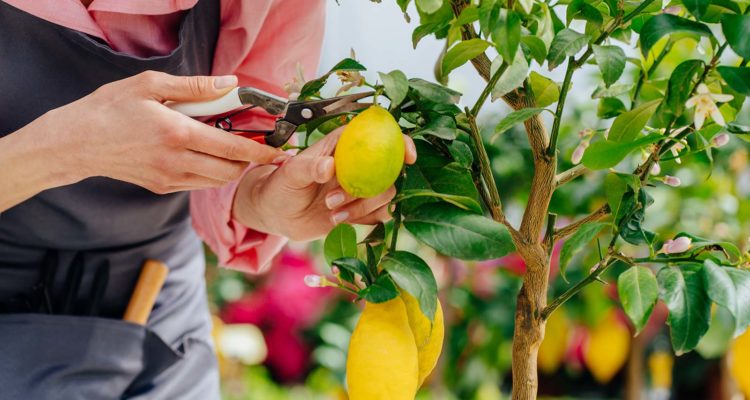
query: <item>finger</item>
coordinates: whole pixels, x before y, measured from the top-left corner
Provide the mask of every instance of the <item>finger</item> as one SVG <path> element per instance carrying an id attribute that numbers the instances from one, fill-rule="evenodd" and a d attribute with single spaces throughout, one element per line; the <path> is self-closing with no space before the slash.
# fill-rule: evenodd
<path id="1" fill-rule="evenodd" d="M 332 210 L 336 208 L 352 202 L 358 200 L 358 198 L 354 197 L 347 193 L 338 185 L 326 195 L 325 202 L 328 209 Z"/>
<path id="2" fill-rule="evenodd" d="M 181 168 L 186 171 L 197 176 L 201 176 L 226 183 L 240 178 L 249 165 L 245 162 L 231 161 L 192 151 L 187 151 L 183 158 Z"/>
<path id="3" fill-rule="evenodd" d="M 404 160 L 406 164 L 410 165 L 415 163 L 417 158 L 417 153 L 414 141 L 410 136 L 404 134 L 405 148 L 405 155 Z"/>
<path id="4" fill-rule="evenodd" d="M 288 154 L 279 149 L 259 143 L 253 140 L 232 134 L 209 126 L 197 121 L 189 120 L 186 123 L 188 130 L 186 147 L 191 150 L 228 160 L 250 162 L 258 164 L 269 164 L 278 162 L 282 159 L 290 157 Z"/>
<path id="5" fill-rule="evenodd" d="M 188 173 L 183 176 L 179 181 L 165 187 L 164 186 L 155 185 L 146 187 L 153 192 L 160 195 L 178 192 L 197 190 L 220 187 L 226 185 L 226 182 L 194 174 Z"/>
<path id="6" fill-rule="evenodd" d="M 213 76 L 177 76 L 155 71 L 147 71 L 134 77 L 137 83 L 137 87 L 147 93 L 155 99 L 162 102 L 167 100 L 178 101 L 200 101 L 213 99 L 225 94 L 230 90 L 237 86 L 238 81 L 237 77 L 232 75 L 212 77 Z"/>
<path id="7" fill-rule="evenodd" d="M 352 223 L 362 225 L 374 225 L 380 223 L 384 223 L 392 220 L 391 205 L 389 204 L 379 208 L 373 212 L 361 218 L 351 221 Z"/>
<path id="8" fill-rule="evenodd" d="M 305 154 L 301 154 L 291 158 L 282 164 L 277 173 L 281 175 L 286 185 L 293 189 L 300 189 L 305 188 L 313 184 L 321 184 L 329 182 L 334 177 L 334 162 L 333 157 L 327 156 L 312 156 Z"/>
<path id="9" fill-rule="evenodd" d="M 371 198 L 357 200 L 335 210 L 331 214 L 331 220 L 334 224 L 338 224 L 350 220 L 352 221 L 357 220 L 366 216 L 383 206 L 388 205 L 395 195 L 397 190 L 392 186 L 383 193 Z"/>

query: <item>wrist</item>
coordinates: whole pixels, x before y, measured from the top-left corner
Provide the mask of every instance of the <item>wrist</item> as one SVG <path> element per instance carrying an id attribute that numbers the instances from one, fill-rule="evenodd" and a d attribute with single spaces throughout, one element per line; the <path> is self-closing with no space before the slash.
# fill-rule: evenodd
<path id="1" fill-rule="evenodd" d="M 247 171 L 240 180 L 232 204 L 232 217 L 243 225 L 250 229 L 260 232 L 270 234 L 279 234 L 272 224 L 272 219 L 268 218 L 269 214 L 265 210 L 263 198 L 263 189 L 268 176 L 277 168 L 272 166 L 260 166 Z"/>

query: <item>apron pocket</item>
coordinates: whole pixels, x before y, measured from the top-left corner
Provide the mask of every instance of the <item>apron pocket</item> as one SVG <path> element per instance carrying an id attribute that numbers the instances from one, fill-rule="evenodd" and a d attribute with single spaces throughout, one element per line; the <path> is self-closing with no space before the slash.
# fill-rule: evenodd
<path id="1" fill-rule="evenodd" d="M 0 365 L 0 385 L 2 398 L 46 399 L 51 398 L 90 399 L 119 399 L 131 385 L 135 386 L 151 380 L 183 357 L 146 327 L 115 319 L 61 315 L 35 314 L 0 314 L 0 352 L 3 361 Z"/>

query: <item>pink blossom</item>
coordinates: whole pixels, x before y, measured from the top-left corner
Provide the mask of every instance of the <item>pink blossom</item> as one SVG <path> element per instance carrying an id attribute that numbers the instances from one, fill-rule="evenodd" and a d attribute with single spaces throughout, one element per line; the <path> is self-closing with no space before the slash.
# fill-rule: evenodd
<path id="1" fill-rule="evenodd" d="M 715 136 L 711 139 L 711 143 L 716 147 L 721 147 L 725 145 L 729 142 L 730 138 L 728 134 L 726 133 L 722 133 Z"/>
<path id="2" fill-rule="evenodd" d="M 582 158 L 584 155 L 585 151 L 589 145 L 588 141 L 582 141 L 575 149 L 571 157 L 571 162 L 574 164 L 578 164 L 581 162 Z"/>
<path id="3" fill-rule="evenodd" d="M 650 172 L 653 175 L 659 175 L 661 172 L 661 168 L 659 163 L 657 162 L 652 165 Z"/>
<path id="4" fill-rule="evenodd" d="M 663 180 L 663 182 L 667 185 L 674 187 L 679 187 L 681 184 L 681 180 L 677 177 L 666 175 Z"/>
<path id="5" fill-rule="evenodd" d="M 682 236 L 674 239 L 667 240 L 660 251 L 662 253 L 668 254 L 672 254 L 683 253 L 690 249 L 692 243 L 692 239 L 686 236 Z"/>

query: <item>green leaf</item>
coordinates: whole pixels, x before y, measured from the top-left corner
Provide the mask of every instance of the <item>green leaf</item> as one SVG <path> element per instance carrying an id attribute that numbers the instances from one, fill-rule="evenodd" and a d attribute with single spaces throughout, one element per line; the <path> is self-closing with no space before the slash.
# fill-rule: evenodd
<path id="1" fill-rule="evenodd" d="M 705 252 L 706 250 L 713 251 L 720 251 L 725 254 L 728 261 L 735 263 L 741 261 L 742 257 L 741 252 L 736 245 L 730 242 L 711 240 L 696 236 L 686 232 L 680 232 L 675 235 L 675 238 L 682 237 L 689 237 L 691 240 L 691 252 L 698 252 L 696 251 Z"/>
<path id="2" fill-rule="evenodd" d="M 431 269 L 421 258 L 416 255 L 409 252 L 401 251 L 397 251 L 387 254 L 382 260 L 380 265 L 383 270 L 387 271 L 390 276 L 400 288 L 406 291 L 417 299 L 422 312 L 430 321 L 434 320 L 437 303 L 437 284 Z"/>
<path id="3" fill-rule="evenodd" d="M 645 267 L 639 266 L 634 266 L 622 273 L 618 278 L 617 287 L 620 300 L 626 313 L 635 327 L 636 331 L 636 335 L 641 331 L 648 321 L 658 297 L 659 290 L 656 278 L 651 270 Z"/>
<path id="4" fill-rule="evenodd" d="M 703 273 L 708 294 L 712 301 L 725 308 L 733 315 L 736 323 L 734 328 L 735 336 L 744 332 L 750 322 L 750 271 L 740 269 L 732 267 L 721 267 L 709 259 L 704 261 Z"/>
<path id="5" fill-rule="evenodd" d="M 606 119 L 613 118 L 627 111 L 626 107 L 622 101 L 615 97 L 605 97 L 600 100 L 598 104 L 597 113 L 598 118 Z"/>
<path id="6" fill-rule="evenodd" d="M 723 32 L 730 46 L 737 54 L 746 59 L 750 59 L 750 14 L 741 15 L 723 14 L 722 16 L 721 23 Z"/>
<path id="7" fill-rule="evenodd" d="M 479 20 L 479 10 L 476 6 L 472 5 L 463 9 L 460 14 L 456 19 L 454 23 L 457 27 L 458 26 L 469 24 Z"/>
<path id="8" fill-rule="evenodd" d="M 456 138 L 456 123 L 454 119 L 450 117 L 442 115 L 440 115 L 430 120 L 423 128 L 416 130 L 413 134 L 414 136 L 419 135 L 430 135 L 447 140 L 452 140 Z"/>
<path id="9" fill-rule="evenodd" d="M 575 19 L 581 19 L 589 22 L 595 26 L 600 26 L 604 20 L 601 13 L 597 8 L 590 4 L 591 0 L 573 0 L 568 6 L 566 10 L 566 18 L 568 26 Z"/>
<path id="10" fill-rule="evenodd" d="M 486 217 L 469 212 L 447 204 L 427 204 L 420 207 L 412 214 L 405 216 L 404 225 L 415 237 L 433 248 L 446 255 L 466 260 L 484 260 L 502 257 L 515 249 L 509 233 L 505 226 Z"/>
<path id="11" fill-rule="evenodd" d="M 339 224 L 330 231 L 324 242 L 324 254 L 326 261 L 330 264 L 337 259 L 348 257 L 356 257 L 357 253 L 356 231 L 351 225 L 345 224 Z"/>
<path id="12" fill-rule="evenodd" d="M 668 320 L 673 348 L 678 356 L 693 349 L 708 330 L 710 317 L 711 302 L 707 295 L 703 277 L 700 271 L 700 265 L 686 265 L 681 268 L 673 267 L 663 267 L 656 276 L 660 287 L 659 297 L 665 302 L 669 312 Z"/>
<path id="13" fill-rule="evenodd" d="M 701 20 L 706 13 L 711 2 L 710 0 L 681 0 L 687 10 L 698 20 Z"/>
<path id="14" fill-rule="evenodd" d="M 636 191 L 630 187 L 624 194 L 620 203 L 618 211 L 616 215 L 615 222 L 619 236 L 628 243 L 636 245 L 646 243 L 650 245 L 654 242 L 655 234 L 643 229 L 646 208 L 653 203 L 653 198 L 642 188 Z"/>
<path id="15" fill-rule="evenodd" d="M 719 66 L 717 69 L 721 76 L 732 89 L 746 96 L 750 96 L 750 67 L 741 67 Z"/>
<path id="16" fill-rule="evenodd" d="M 423 24 L 414 29 L 412 36 L 412 40 L 413 48 L 415 49 L 420 41 L 425 37 L 432 34 L 448 29 L 450 25 L 446 22 L 434 22 Z"/>
<path id="17" fill-rule="evenodd" d="M 640 105 L 634 109 L 622 114 L 615 119 L 609 131 L 608 140 L 614 142 L 631 142 L 639 135 L 646 125 L 659 104 L 660 100 L 654 100 Z"/>
<path id="18" fill-rule="evenodd" d="M 446 87 L 433 83 L 417 78 L 413 78 L 408 81 L 410 86 L 421 98 L 431 102 L 441 104 L 457 104 L 462 94 Z"/>
<path id="19" fill-rule="evenodd" d="M 532 71 L 529 76 L 530 84 L 538 107 L 546 107 L 558 101 L 560 93 L 560 88 L 555 82 L 536 72 Z"/>
<path id="20" fill-rule="evenodd" d="M 447 76 L 452 70 L 461 66 L 470 60 L 483 53 L 489 47 L 490 43 L 481 39 L 469 39 L 471 40 L 462 41 L 457 44 L 448 50 L 442 61 L 442 73 Z"/>
<path id="21" fill-rule="evenodd" d="M 579 51 L 587 44 L 589 39 L 588 36 L 567 28 L 557 33 L 557 34 L 552 41 L 547 57 L 549 70 L 552 70 L 564 62 L 566 58 L 575 55 Z"/>
<path id="22" fill-rule="evenodd" d="M 345 58 L 334 66 L 324 75 L 316 79 L 306 82 L 300 90 L 299 98 L 304 99 L 318 93 L 325 84 L 330 75 L 338 71 L 362 71 L 367 69 L 354 59 L 349 58 Z"/>
<path id="23" fill-rule="evenodd" d="M 501 76 L 492 91 L 492 100 L 494 101 L 498 99 L 522 85 L 528 75 L 529 69 L 528 63 L 522 51 L 519 49 L 512 64 L 510 64 Z M 491 66 L 491 73 L 495 73 L 502 63 L 502 57 L 496 57 Z"/>
<path id="24" fill-rule="evenodd" d="M 586 167 L 596 170 L 605 169 L 613 167 L 620 163 L 625 157 L 633 151 L 659 141 L 663 136 L 655 133 L 642 137 L 630 142 L 616 142 L 607 140 L 595 142 L 588 147 L 583 157 L 582 162 Z"/>
<path id="25" fill-rule="evenodd" d="M 643 26 L 640 32 L 640 41 L 642 53 L 645 57 L 657 41 L 666 35 L 677 33 L 683 33 L 694 34 L 708 37 L 712 35 L 710 29 L 704 24 L 670 14 L 660 14 L 650 18 Z"/>
<path id="26" fill-rule="evenodd" d="M 568 264 L 575 254 L 581 250 L 586 245 L 592 241 L 607 224 L 603 223 L 586 223 L 568 239 L 563 244 L 560 254 L 560 263 L 559 261 L 561 277 L 567 282 L 565 275 Z"/>
<path id="27" fill-rule="evenodd" d="M 611 173 L 605 176 L 604 184 L 605 196 L 612 214 L 616 217 L 619 215 L 620 205 L 624 195 L 628 189 L 628 185 L 614 173 Z"/>
<path id="28" fill-rule="evenodd" d="M 627 93 L 633 88 L 633 84 L 621 83 L 616 84 L 612 84 L 609 88 L 601 86 L 596 89 L 592 94 L 592 98 L 596 99 L 601 98 L 612 97 L 616 97 Z"/>
<path id="29" fill-rule="evenodd" d="M 599 68 L 603 78 L 604 84 L 608 87 L 617 81 L 621 76 L 624 70 L 626 62 L 626 56 L 624 50 L 617 46 L 605 46 L 593 45 L 593 51 Z"/>
<path id="30" fill-rule="evenodd" d="M 419 11 L 429 14 L 433 13 L 440 9 L 443 3 L 443 0 L 415 0 L 416 5 Z"/>
<path id="31" fill-rule="evenodd" d="M 492 31 L 491 37 L 499 54 L 506 62 L 511 63 L 515 57 L 519 45 L 521 34 L 521 21 L 519 15 L 512 11 L 505 9 L 501 9 L 495 27 Z"/>
<path id="32" fill-rule="evenodd" d="M 398 105 L 406 98 L 409 87 L 409 83 L 404 73 L 399 70 L 395 70 L 388 73 L 378 73 L 384 85 L 385 93 L 391 101 L 391 108 Z"/>
<path id="33" fill-rule="evenodd" d="M 544 108 L 526 108 L 512 112 L 504 117 L 498 124 L 495 129 L 495 133 L 489 141 L 493 142 L 503 133 L 510 129 L 517 124 L 524 122 L 529 119 L 544 111 Z"/>
<path id="34" fill-rule="evenodd" d="M 526 35 L 521 37 L 520 41 L 523 46 L 527 49 L 530 55 L 538 64 L 542 65 L 546 58 L 547 53 L 547 49 L 546 45 L 543 40 L 536 36 Z"/>
<path id="35" fill-rule="evenodd" d="M 473 161 L 473 154 L 470 147 L 465 143 L 458 140 L 454 140 L 448 148 L 449 151 L 454 160 L 461 166 L 468 169 L 472 167 Z"/>
<path id="36" fill-rule="evenodd" d="M 374 282 L 358 292 L 359 297 L 371 303 L 382 303 L 398 297 L 400 293 L 388 274 L 381 274 Z"/>
<path id="37" fill-rule="evenodd" d="M 374 278 L 367 266 L 359 259 L 347 257 L 337 259 L 332 262 L 332 265 L 338 267 L 341 272 L 341 277 L 349 282 L 354 282 L 353 276 L 360 275 L 367 284 L 371 284 Z"/>
<path id="38" fill-rule="evenodd" d="M 500 4 L 495 0 L 484 0 L 480 2 L 479 8 L 479 12 L 480 32 L 486 37 L 490 35 L 498 18 L 500 10 Z"/>
<path id="39" fill-rule="evenodd" d="M 408 190 L 403 190 L 392 200 L 395 202 L 399 202 L 418 197 L 432 197 L 448 203 L 465 210 L 479 214 L 483 213 L 481 206 L 475 199 L 467 196 L 455 195 L 440 193 L 426 189 L 406 189 Z"/>
<path id="40" fill-rule="evenodd" d="M 678 65 L 671 74 L 664 97 L 664 99 L 657 109 L 654 119 L 658 127 L 665 127 L 673 120 L 680 116 L 684 112 L 686 102 L 691 95 L 691 91 L 694 86 L 693 81 L 703 69 L 704 63 L 700 60 L 687 60 Z"/>

